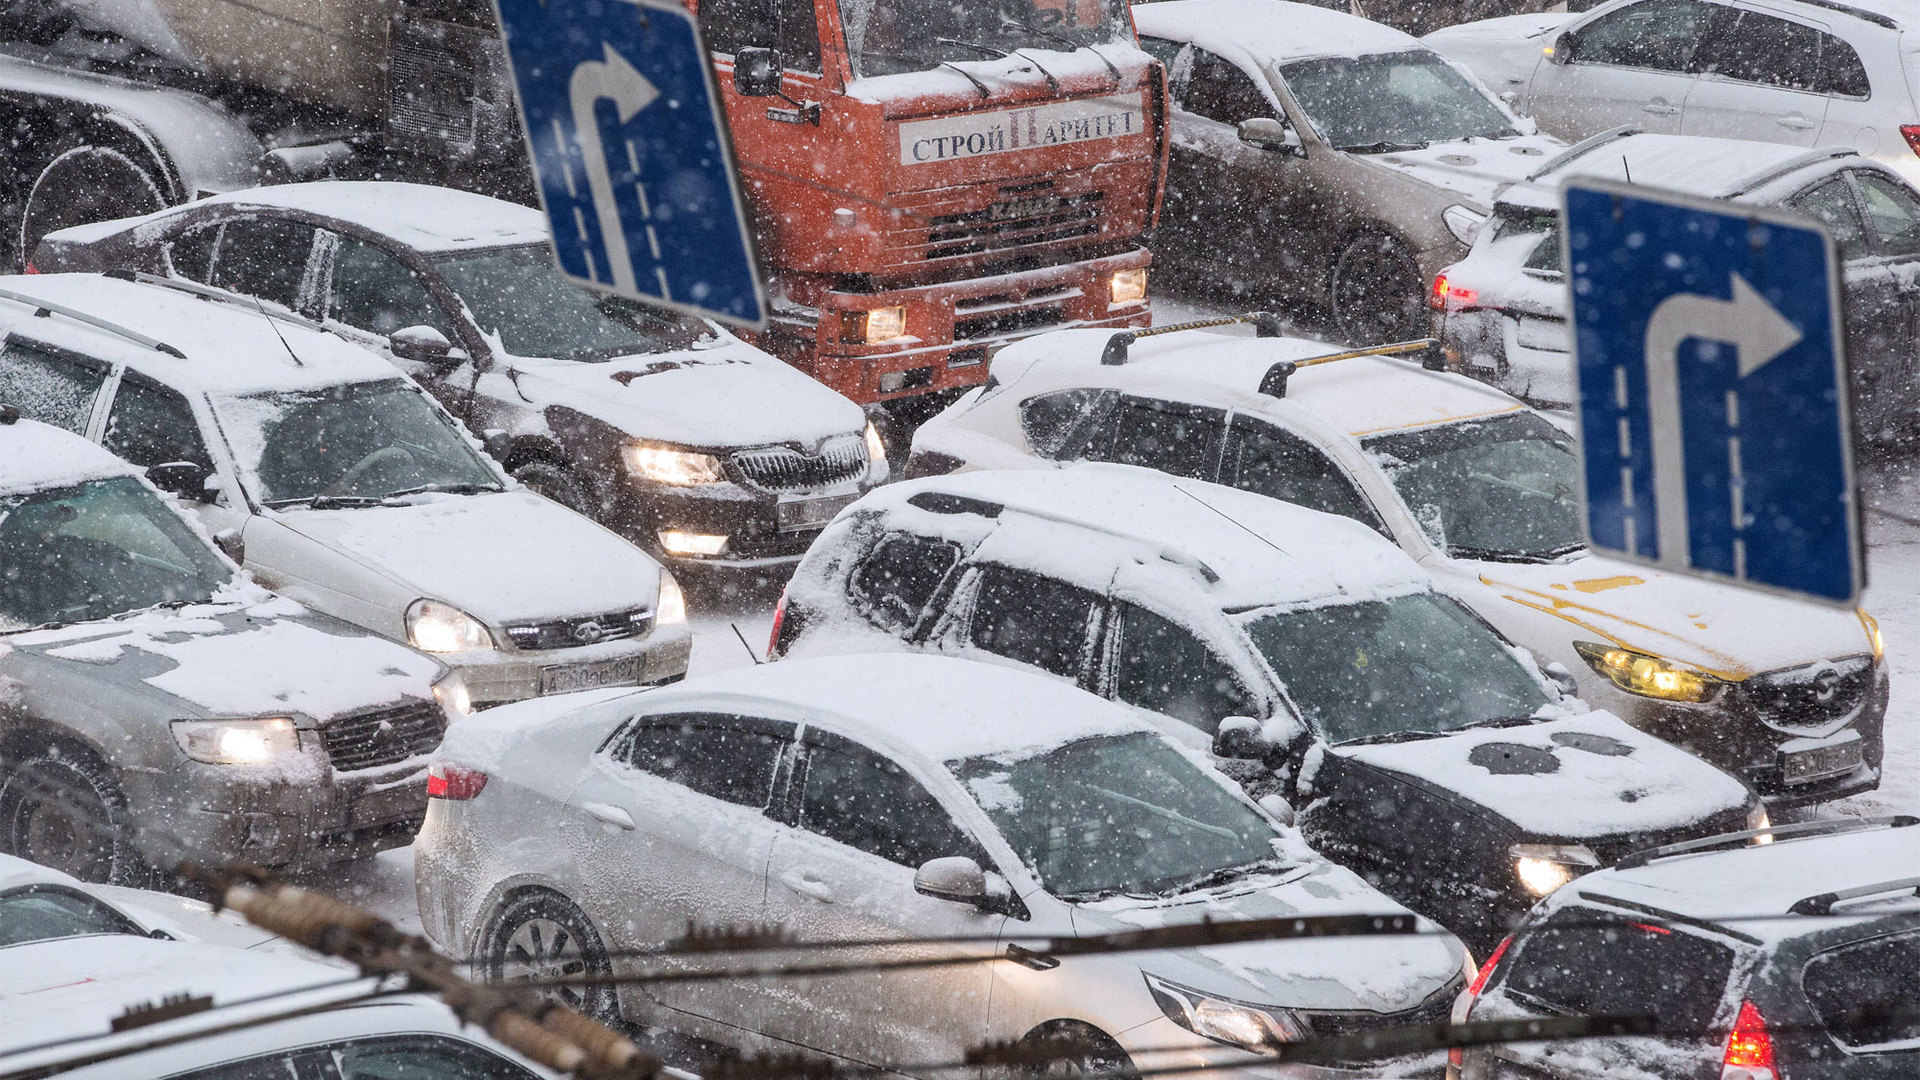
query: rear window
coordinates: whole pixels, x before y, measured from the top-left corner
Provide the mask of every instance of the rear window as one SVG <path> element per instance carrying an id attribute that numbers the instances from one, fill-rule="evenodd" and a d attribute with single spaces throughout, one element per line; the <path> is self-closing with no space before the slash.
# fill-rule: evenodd
<path id="1" fill-rule="evenodd" d="M 1851 945 L 1825 952 L 1811 960 L 1803 973 L 1803 989 L 1822 1026 L 1839 1045 L 1856 1052 L 1903 1052 L 1920 1054 L 1920 1019 L 1909 1016 L 1898 1019 L 1875 1018 L 1873 1012 L 1909 1008 L 1920 999 L 1920 930 Z"/>
<path id="2" fill-rule="evenodd" d="M 1511 995 L 1555 1013 L 1595 1015 L 1655 1015 L 1667 1031 L 1707 1031 L 1712 1025 L 1730 980 L 1735 954 L 1731 947 L 1681 929 L 1638 922 L 1583 908 L 1563 909 L 1518 942 L 1502 986 Z"/>

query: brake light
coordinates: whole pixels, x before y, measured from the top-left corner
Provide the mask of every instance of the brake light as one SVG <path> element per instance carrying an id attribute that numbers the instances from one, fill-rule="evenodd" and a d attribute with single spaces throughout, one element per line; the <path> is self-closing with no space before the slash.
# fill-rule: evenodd
<path id="1" fill-rule="evenodd" d="M 1721 1080 L 1778 1080 L 1773 1048 L 1765 1021 L 1750 1001 L 1743 1002 L 1723 1056 Z"/>
<path id="2" fill-rule="evenodd" d="M 1900 130 L 1908 145 L 1916 154 L 1920 154 L 1920 125 L 1902 125 Z"/>
<path id="3" fill-rule="evenodd" d="M 1478 294 L 1477 290 L 1459 286 L 1451 282 L 1446 274 L 1440 274 L 1435 277 L 1429 297 L 1429 307 L 1436 311 L 1463 311 L 1478 305 Z"/>
<path id="4" fill-rule="evenodd" d="M 427 792 L 428 798 L 439 798 L 451 801 L 466 801 L 474 798 L 484 790 L 488 780 L 487 773 L 448 762 L 434 762 L 429 764 Z"/>
<path id="5" fill-rule="evenodd" d="M 1498 943 L 1478 969 L 1453 1011 L 1452 1023 L 1465 1023 L 1469 1019 L 1472 1008 L 1490 980 L 1496 966 L 1502 959 L 1514 940 L 1513 936 L 1509 935 Z M 1457 1069 L 1464 1064 L 1464 1049 L 1460 1047 L 1451 1047 L 1448 1054 L 1449 1063 Z"/>
<path id="6" fill-rule="evenodd" d="M 787 590 L 784 586 L 774 614 L 768 645 L 766 657 L 768 661 L 776 660 L 780 639 L 781 631 L 787 609 Z"/>
<path id="7" fill-rule="evenodd" d="M 29 261 L 24 264 L 24 273 L 31 275 L 39 274 L 40 272 L 32 262 Z M 1909 136 L 1910 142 L 1914 136 Z"/>

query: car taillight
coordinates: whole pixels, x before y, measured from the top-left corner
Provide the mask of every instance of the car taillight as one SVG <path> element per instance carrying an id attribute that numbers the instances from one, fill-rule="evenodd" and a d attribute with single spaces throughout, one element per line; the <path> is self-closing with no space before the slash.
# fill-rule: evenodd
<path id="1" fill-rule="evenodd" d="M 1451 1018 L 1455 1024 L 1467 1022 L 1478 997 L 1486 987 L 1496 967 L 1514 941 L 1514 937 L 1509 935 L 1498 943 L 1479 967 L 1464 993 L 1456 1003 Z M 1464 1064 L 1464 1049 L 1460 1047 L 1451 1047 L 1448 1054 L 1449 1063 L 1457 1069 Z"/>
<path id="2" fill-rule="evenodd" d="M 35 265 L 29 260 L 24 267 L 24 274 L 34 275 L 40 273 Z M 1909 136 L 1910 142 L 1913 136 Z"/>
<path id="3" fill-rule="evenodd" d="M 770 633 L 766 657 L 769 662 L 776 659 L 780 640 L 780 636 L 787 609 L 787 590 L 783 587 L 774 615 Z"/>
<path id="4" fill-rule="evenodd" d="M 1778 1080 L 1772 1043 L 1763 1017 L 1750 1001 L 1743 1001 L 1723 1057 L 1721 1080 Z"/>
<path id="5" fill-rule="evenodd" d="M 1429 307 L 1436 311 L 1461 311 L 1474 307 L 1479 303 L 1477 290 L 1466 288 L 1453 283 L 1445 273 L 1435 276 L 1429 297 Z"/>
<path id="6" fill-rule="evenodd" d="M 471 800 L 483 791 L 488 781 L 487 773 L 448 762 L 434 762 L 429 764 L 427 792 L 429 798 L 438 798 L 454 801 Z"/>
<path id="7" fill-rule="evenodd" d="M 1908 145 L 1916 154 L 1920 154 L 1920 125 L 1902 125 L 1900 130 Z"/>

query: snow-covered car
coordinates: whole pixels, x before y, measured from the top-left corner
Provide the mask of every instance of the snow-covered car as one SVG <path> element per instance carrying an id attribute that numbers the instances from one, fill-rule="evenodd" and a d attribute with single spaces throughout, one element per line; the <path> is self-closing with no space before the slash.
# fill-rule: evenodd
<path id="1" fill-rule="evenodd" d="M 1423 331 L 1422 297 L 1434 271 L 1463 255 L 1500 185 L 1520 179 L 1565 146 L 1555 138 L 1537 135 L 1473 80 L 1410 35 L 1342 12 L 1277 0 L 1178 0 L 1134 9 L 1142 46 L 1169 66 L 1172 141 L 1166 203 L 1156 241 L 1156 256 L 1196 270 L 1218 289 L 1255 298 L 1290 297 L 1327 306 L 1342 333 L 1355 340 L 1415 337 Z"/>
<path id="2" fill-rule="evenodd" d="M 1910 818 L 1836 819 L 1781 827 L 1757 838 L 1738 834 L 1647 852 L 1547 899 L 1483 967 L 1456 1015 L 1491 1021 L 1583 1014 L 1659 1017 L 1660 1037 L 1598 1038 L 1573 1044 L 1517 1043 L 1465 1051 L 1464 1080 L 1594 1080 L 1627 1076 L 1658 1080 L 1715 1077 L 1727 1080 L 1902 1080 L 1913 1077 L 1920 1041 L 1920 935 L 1920 819 Z"/>
<path id="3" fill-rule="evenodd" d="M 1069 330 L 1009 347 L 994 360 L 992 388 L 963 399 L 917 432 L 908 475 L 971 469 L 1033 468 L 1086 459 L 1132 464 L 1222 484 L 1354 519 L 1391 540 L 1432 575 L 1436 585 L 1546 663 L 1573 672 L 1582 698 L 1745 779 L 1771 803 L 1806 803 L 1873 789 L 1879 783 L 1889 683 L 1878 627 L 1868 614 L 1786 599 L 1591 555 L 1583 545 L 1574 443 L 1559 427 L 1507 395 L 1472 380 L 1391 356 L 1360 356 L 1326 364 L 1331 346 L 1299 339 L 1238 337 L 1177 330 L 1135 341 L 1104 364 L 1113 335 Z"/>
<path id="4" fill-rule="evenodd" d="M 1842 305 L 1856 428 L 1867 439 L 1890 439 L 1920 435 L 1920 391 L 1912 378 L 1913 321 L 1920 316 L 1920 194 L 1893 169 L 1844 149 L 1820 150 L 1736 140 L 1619 132 L 1589 140 L 1504 192 L 1466 259 L 1441 271 L 1430 291 L 1435 334 L 1442 339 L 1450 359 L 1469 373 L 1538 403 L 1561 404 L 1575 400 L 1574 371 L 1559 217 L 1560 186 L 1573 177 L 1622 180 L 1747 206 L 1786 208 L 1824 223 L 1834 236 L 1842 266 Z"/>
<path id="5" fill-rule="evenodd" d="M 148 478 L 186 501 L 210 534 L 223 536 L 261 583 L 316 609 L 441 657 L 460 673 L 473 707 L 598 686 L 663 682 L 685 674 L 691 646 L 682 594 L 672 575 L 626 538 L 512 482 L 436 403 L 379 357 L 299 317 L 203 286 L 125 273 L 0 278 L 0 396 L 30 416 L 85 435 L 146 471 Z"/>
<path id="6" fill-rule="evenodd" d="M 494 978 L 551 970 L 622 971 L 633 954 L 699 927 L 777 926 L 800 941 L 915 938 L 924 943 L 886 950 L 808 951 L 808 962 L 992 953 L 993 948 L 924 944 L 926 937 L 1085 936 L 1219 919 L 1405 911 L 1350 872 L 1327 863 L 1222 777 L 1123 709 L 1039 675 L 898 651 L 893 654 L 789 661 L 690 680 L 671 688 L 523 703 L 462 722 L 434 762 L 436 796 L 415 852 L 420 911 L 429 935 Z M 632 984 L 582 991 L 574 1001 L 588 1011 L 747 1049 L 817 1052 L 866 1067 L 958 1060 L 973 1046 L 1070 1032 L 1088 1037 L 1087 1072 L 1187 1065 L 1269 1077 L 1302 1075 L 1256 1057 L 1271 1044 L 1445 1016 L 1463 982 L 1463 948 L 1436 926 L 1416 936 L 1276 941 L 1083 957 L 1030 955 L 1028 960 L 750 980 Z"/>
<path id="7" fill-rule="evenodd" d="M 389 356 L 475 432 L 489 433 L 497 455 L 518 480 L 671 559 L 744 565 L 794 560 L 837 510 L 888 475 L 883 444 L 857 404 L 715 326 L 599 295 L 573 285 L 556 267 L 544 214 L 524 206 L 446 188 L 391 182 L 313 182 L 267 187 L 201 200 L 140 218 L 77 227 L 49 235 L 32 257 L 38 271 L 137 269 L 221 287 L 297 311 Z"/>
<path id="8" fill-rule="evenodd" d="M 781 607 L 772 651 L 779 656 L 912 649 L 1038 670 L 1133 707 L 1196 753 L 1208 753 L 1256 795 L 1276 794 L 1297 808 L 1303 832 L 1316 848 L 1483 950 L 1540 896 L 1580 873 L 1642 847 L 1765 820 L 1759 801 L 1735 778 L 1564 693 L 1528 657 L 1433 584 L 1412 560 L 1360 523 L 1252 494 L 1127 466 L 1085 463 L 1058 470 L 981 472 L 903 482 L 868 495 L 834 522 L 797 569 Z"/>
<path id="9" fill-rule="evenodd" d="M 1920 16 L 1907 0 L 1616 0 L 1583 14 L 1562 12 L 1517 15 L 1450 26 L 1426 35 L 1424 43 L 1468 68 L 1546 131 L 1576 141 L 1624 124 L 1661 134 L 1720 136 L 1797 145 L 1851 147 L 1898 170 L 1920 184 L 1920 82 L 1914 60 Z"/>
<path id="10" fill-rule="evenodd" d="M 93 880 L 144 881 L 148 864 L 190 858 L 209 863 L 313 864 L 407 844 L 426 807 L 426 753 L 438 745 L 449 716 L 435 697 L 446 669 L 434 660 L 259 589 L 126 463 L 75 436 L 26 419 L 0 405 L 0 849 Z"/>

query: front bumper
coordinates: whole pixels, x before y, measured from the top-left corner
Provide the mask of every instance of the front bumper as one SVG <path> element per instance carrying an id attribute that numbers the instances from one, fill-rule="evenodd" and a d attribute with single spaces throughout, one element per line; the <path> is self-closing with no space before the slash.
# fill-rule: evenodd
<path id="1" fill-rule="evenodd" d="M 547 695 L 602 686 L 652 685 L 676 680 L 686 674 L 691 650 L 691 632 L 685 623 L 652 628 L 645 636 L 574 648 L 526 651 L 504 649 L 448 654 L 439 656 L 462 675 L 475 709 Z"/>
<path id="2" fill-rule="evenodd" d="M 1162 1016 L 1120 1033 L 1117 1040 L 1138 1069 L 1184 1075 L 1179 1070 L 1192 1069 L 1194 1076 L 1233 1078 L 1237 1080 L 1353 1080 L 1376 1077 L 1404 1078 L 1408 1080 L 1438 1080 L 1444 1071 L 1444 1051 L 1364 1062 L 1333 1064 L 1282 1063 L 1239 1048 L 1202 1039 Z"/>
<path id="3" fill-rule="evenodd" d="M 784 493 L 762 491 L 731 481 L 688 487 L 674 487 L 624 477 L 604 523 L 676 569 L 691 565 L 717 565 L 744 567 L 797 563 L 827 522 L 798 527 L 783 526 L 781 505 L 821 500 L 813 514 L 828 517 L 875 486 L 870 469 L 868 477 L 816 491 Z M 716 555 L 694 555 L 666 550 L 659 534 L 667 530 L 726 538 L 724 548 Z"/>

